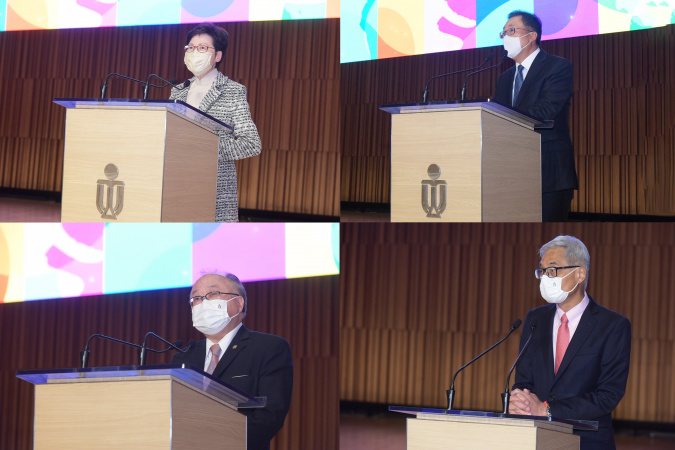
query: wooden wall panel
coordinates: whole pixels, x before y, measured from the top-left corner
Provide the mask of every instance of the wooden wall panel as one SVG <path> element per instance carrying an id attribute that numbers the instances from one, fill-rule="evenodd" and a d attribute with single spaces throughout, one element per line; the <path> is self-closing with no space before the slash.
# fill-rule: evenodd
<path id="1" fill-rule="evenodd" d="M 570 59 L 574 67 L 574 83 L 570 122 L 580 186 L 571 208 L 577 212 L 624 214 L 675 215 L 675 87 L 675 61 L 669 56 L 675 53 L 675 25 L 639 31 L 547 41 L 541 43 L 544 51 Z M 468 50 L 345 64 L 341 65 L 342 156 L 341 201 L 386 203 L 390 202 L 390 116 L 377 108 L 383 104 L 419 102 L 426 82 L 432 76 L 479 65 L 491 49 Z M 483 99 L 493 97 L 498 75 L 513 64 L 509 59 L 501 69 L 489 70 L 469 79 L 466 97 Z M 459 75 L 433 81 L 430 87 L 429 101 L 458 100 L 463 77 Z"/>
<path id="2" fill-rule="evenodd" d="M 262 155 L 236 162 L 239 178 L 240 208 L 338 216 L 339 136 L 339 20 L 304 20 L 298 21 L 249 22 L 223 24 L 230 34 L 230 44 L 219 70 L 247 87 L 252 116 L 258 128 L 263 147 Z M 193 25 L 177 25 L 64 30 L 44 30 L 1 33 L 0 45 L 0 187 L 61 192 L 65 109 L 52 103 L 53 97 L 99 97 L 102 81 L 108 73 L 115 72 L 141 79 L 153 72 L 167 79 L 175 78 L 183 80 L 192 76 L 183 65 L 184 38 Z M 111 79 L 108 92 L 109 97 L 140 98 L 143 90 L 139 85 L 120 79 Z M 167 98 L 170 90 L 151 89 L 150 98 Z"/>
<path id="3" fill-rule="evenodd" d="M 189 288 L 56 300 L 0 304 L 0 338 L 6 345 L 0 376 L 0 449 L 32 449 L 33 402 L 33 386 L 15 377 L 16 370 L 28 370 L 79 367 L 79 354 L 90 334 L 99 333 L 140 344 L 146 331 L 152 331 L 170 340 L 202 339 L 201 334 L 193 329 L 187 300 Z M 287 339 L 291 347 L 294 365 L 294 384 L 291 408 L 284 427 L 272 443 L 272 450 L 307 448 L 337 449 L 338 435 L 338 312 L 339 276 L 246 283 L 250 309 L 244 324 L 251 329 L 279 335 Z M 138 362 L 134 349 L 99 339 L 91 343 L 90 366 L 132 365 Z M 148 364 L 168 363 L 171 356 L 151 354 L 148 358 Z M 153 341 L 152 348 L 161 348 Z"/>
<path id="4" fill-rule="evenodd" d="M 524 319 L 530 309 L 544 304 L 533 271 L 539 264 L 538 248 L 559 234 L 572 234 L 585 242 L 591 255 L 588 292 L 600 304 L 628 317 L 632 324 L 631 366 L 626 395 L 613 416 L 618 419 L 665 422 L 675 422 L 675 378 L 671 375 L 675 369 L 675 282 L 672 275 L 675 258 L 675 227 L 671 224 L 622 223 L 585 224 L 341 224 L 340 395 L 341 400 L 399 405 L 446 407 L 445 391 L 449 388 L 454 371 L 504 336 L 516 318 Z M 501 407 L 499 394 L 504 390 L 507 374 L 518 353 L 519 330 L 503 344 L 462 372 L 456 380 L 456 409 L 497 410 Z"/>

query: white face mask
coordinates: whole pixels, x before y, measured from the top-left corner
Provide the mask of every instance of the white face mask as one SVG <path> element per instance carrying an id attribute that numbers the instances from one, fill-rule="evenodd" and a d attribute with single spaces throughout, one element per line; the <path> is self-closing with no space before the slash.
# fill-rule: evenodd
<path id="1" fill-rule="evenodd" d="M 508 52 L 507 56 L 512 59 L 516 57 L 524 48 L 531 44 L 531 41 L 523 47 L 520 46 L 520 37 L 510 36 L 506 35 L 503 39 L 503 43 L 504 49 Z M 527 36 L 532 33 L 530 32 L 521 37 Z"/>
<path id="2" fill-rule="evenodd" d="M 192 316 L 193 326 L 205 335 L 213 335 L 221 331 L 228 325 L 232 318 L 236 317 L 239 313 L 232 317 L 230 317 L 227 311 L 227 303 L 239 297 L 235 297 L 228 300 L 204 300 L 199 304 L 192 308 Z"/>
<path id="3" fill-rule="evenodd" d="M 578 284 L 578 282 L 573 289 L 569 291 L 562 290 L 562 280 L 566 277 L 575 272 L 578 268 L 577 268 L 563 277 L 557 277 L 551 278 L 545 275 L 540 279 L 540 291 L 543 298 L 549 303 L 559 304 L 565 300 L 570 292 L 574 290 Z"/>
<path id="4" fill-rule="evenodd" d="M 201 53 L 196 50 L 190 52 L 185 52 L 184 61 L 188 70 L 198 77 L 201 77 L 212 69 L 211 63 L 211 59 L 212 53 L 206 52 Z"/>

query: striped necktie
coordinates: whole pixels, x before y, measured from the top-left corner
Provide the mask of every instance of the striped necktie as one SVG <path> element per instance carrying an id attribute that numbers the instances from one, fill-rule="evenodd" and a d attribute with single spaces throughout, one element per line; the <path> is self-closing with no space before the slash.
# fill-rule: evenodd
<path id="1" fill-rule="evenodd" d="M 512 106 L 515 106 L 521 88 L 523 83 L 524 78 L 523 75 L 524 66 L 522 64 L 518 66 L 517 74 L 515 78 L 513 96 L 512 102 Z"/>
<path id="2" fill-rule="evenodd" d="M 219 356 L 221 352 L 221 347 L 217 344 L 215 344 L 210 347 L 210 350 L 212 354 L 211 360 L 207 369 L 206 372 L 212 375 L 219 361 Z"/>

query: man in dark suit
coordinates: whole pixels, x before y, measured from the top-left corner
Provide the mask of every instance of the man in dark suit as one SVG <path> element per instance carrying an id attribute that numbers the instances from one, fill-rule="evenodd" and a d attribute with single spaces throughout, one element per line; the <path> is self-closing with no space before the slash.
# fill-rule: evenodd
<path id="1" fill-rule="evenodd" d="M 236 388 L 253 396 L 267 396 L 267 407 L 260 409 L 245 409 L 241 411 L 247 416 L 247 450 L 269 450 L 271 440 L 282 427 L 290 406 L 293 381 L 293 368 L 289 346 L 286 340 L 280 337 L 248 330 L 242 322 L 247 310 L 247 298 L 245 289 L 237 277 L 231 274 L 224 275 L 208 274 L 200 278 L 193 286 L 190 299 L 193 325 L 208 338 L 198 343 L 186 353 L 178 353 L 173 359 L 173 364 L 188 364 L 200 368 Z"/>
<path id="2" fill-rule="evenodd" d="M 513 11 L 509 15 L 501 36 L 509 57 L 515 61 L 516 65 L 502 74 L 498 80 L 494 101 L 524 113 L 540 120 L 553 120 L 553 128 L 539 130 L 541 135 L 542 221 L 563 221 L 567 219 L 574 193 L 578 186 L 572 142 L 570 137 L 568 120 L 573 81 L 573 71 L 571 63 L 566 59 L 546 53 L 539 48 L 542 31 L 541 22 L 537 16 L 523 11 Z"/>
<path id="3" fill-rule="evenodd" d="M 540 293 L 549 304 L 531 310 L 526 317 L 520 344 L 521 350 L 532 332 L 532 339 L 517 368 L 515 384 L 509 404 L 509 413 L 516 414 L 598 421 L 598 431 L 574 431 L 580 437 L 581 449 L 614 449 L 611 414 L 624 395 L 628 376 L 631 344 L 631 327 L 628 318 L 600 306 L 585 292 L 590 264 L 590 256 L 584 244 L 572 236 L 558 236 L 540 249 L 541 263 L 534 275 L 541 280 Z"/>

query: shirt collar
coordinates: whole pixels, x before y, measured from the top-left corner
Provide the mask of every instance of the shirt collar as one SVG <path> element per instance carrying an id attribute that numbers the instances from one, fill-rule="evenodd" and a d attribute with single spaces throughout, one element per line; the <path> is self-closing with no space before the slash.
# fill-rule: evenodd
<path id="1" fill-rule="evenodd" d="M 572 308 L 571 310 L 566 313 L 568 321 L 571 322 L 582 314 L 585 310 L 589 303 L 589 299 L 586 292 L 584 292 L 584 297 L 580 303 Z M 559 323 L 563 314 L 566 314 L 559 305 L 555 305 L 557 306 L 556 311 L 556 319 Z"/>
<path id="2" fill-rule="evenodd" d="M 517 67 L 522 64 L 523 65 L 526 72 L 529 71 L 530 68 L 534 60 L 540 51 L 540 47 L 536 47 L 538 48 L 531 54 L 520 64 L 516 63 L 516 70 L 518 70 Z"/>
<path id="3" fill-rule="evenodd" d="M 221 347 L 221 355 L 223 355 L 229 346 L 237 332 L 242 326 L 244 322 L 240 322 L 238 326 L 225 335 L 217 344 Z M 207 338 L 207 353 L 212 345 L 216 344 L 216 343 Z"/>

